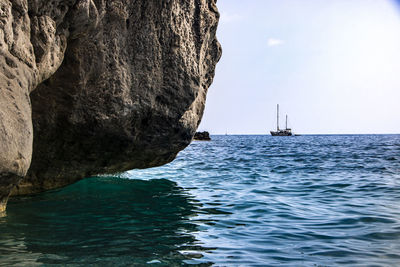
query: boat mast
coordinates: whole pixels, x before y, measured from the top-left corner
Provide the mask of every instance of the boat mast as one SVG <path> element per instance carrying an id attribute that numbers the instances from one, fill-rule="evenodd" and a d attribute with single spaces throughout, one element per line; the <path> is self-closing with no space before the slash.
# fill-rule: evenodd
<path id="1" fill-rule="evenodd" d="M 279 104 L 277 104 L 277 131 L 279 131 Z"/>
<path id="2" fill-rule="evenodd" d="M 287 129 L 287 122 L 288 116 L 286 114 L 286 122 L 285 129 Z"/>

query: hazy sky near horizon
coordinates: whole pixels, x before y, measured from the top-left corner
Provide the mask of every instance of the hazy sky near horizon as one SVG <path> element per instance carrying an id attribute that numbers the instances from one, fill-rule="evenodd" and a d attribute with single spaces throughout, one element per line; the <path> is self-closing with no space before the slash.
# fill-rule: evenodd
<path id="1" fill-rule="evenodd" d="M 209 89 L 205 112 L 199 130 L 206 130 L 214 134 L 264 134 L 276 128 L 276 103 L 280 104 L 282 118 L 280 125 L 284 126 L 284 115 L 289 114 L 289 124 L 296 133 L 312 134 L 349 133 L 400 133 L 400 8 L 399 1 L 391 0 L 332 0 L 328 1 L 312 0 L 217 0 L 221 17 L 217 35 L 223 49 L 223 56 L 218 64 L 213 85 Z"/>

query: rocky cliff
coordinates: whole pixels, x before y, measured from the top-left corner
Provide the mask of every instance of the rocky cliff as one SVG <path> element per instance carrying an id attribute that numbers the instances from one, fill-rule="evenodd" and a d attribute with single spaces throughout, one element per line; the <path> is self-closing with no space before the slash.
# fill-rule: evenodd
<path id="1" fill-rule="evenodd" d="M 15 194 L 33 193 L 64 186 L 91 175 L 120 172 L 134 168 L 144 168 L 161 165 L 173 160 L 177 153 L 189 144 L 202 117 L 207 90 L 213 79 L 215 66 L 221 55 L 221 50 L 215 35 L 219 16 L 214 0 L 0 0 L 0 210 L 4 209 L 11 190 Z"/>

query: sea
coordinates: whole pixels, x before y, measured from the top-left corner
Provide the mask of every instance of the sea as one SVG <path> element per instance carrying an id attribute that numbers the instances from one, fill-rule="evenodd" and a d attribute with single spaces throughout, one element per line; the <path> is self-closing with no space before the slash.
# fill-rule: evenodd
<path id="1" fill-rule="evenodd" d="M 119 174 L 88 178 L 64 188 L 33 196 L 13 198 L 9 201 L 6 216 L 0 218 L 0 266 L 257 266 L 400 266 L 400 135 L 308 135 L 292 137 L 222 135 L 213 137 L 211 142 L 194 141 L 171 163 L 161 167 L 142 170 L 134 170 Z"/>

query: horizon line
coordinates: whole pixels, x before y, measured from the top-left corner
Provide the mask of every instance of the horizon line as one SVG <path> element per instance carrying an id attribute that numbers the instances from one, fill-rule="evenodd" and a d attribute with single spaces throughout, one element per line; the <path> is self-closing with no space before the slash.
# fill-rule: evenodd
<path id="1" fill-rule="evenodd" d="M 400 135 L 400 133 L 306 133 L 304 134 L 299 134 L 300 136 L 304 136 L 309 135 L 307 136 L 314 135 Z M 261 135 L 272 136 L 268 133 L 234 133 L 230 134 L 220 133 L 210 133 L 209 131 L 210 135 L 224 135 L 222 136 L 229 135 Z M 199 131 L 202 132 L 204 131 Z"/>

